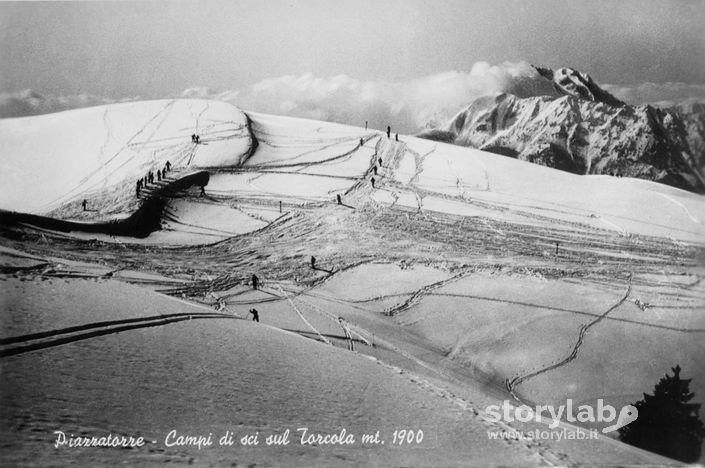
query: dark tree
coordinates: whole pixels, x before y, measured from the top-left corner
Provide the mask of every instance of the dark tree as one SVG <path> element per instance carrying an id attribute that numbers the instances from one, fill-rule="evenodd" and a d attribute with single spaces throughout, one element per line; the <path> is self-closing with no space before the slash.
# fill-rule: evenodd
<path id="1" fill-rule="evenodd" d="M 702 442 L 705 435 L 705 427 L 699 417 L 700 404 L 688 402 L 695 396 L 688 388 L 692 379 L 680 379 L 681 367 L 672 368 L 673 376 L 665 375 L 654 388 L 653 395 L 644 394 L 644 399 L 634 404 L 638 411 L 637 420 L 619 430 L 620 439 L 624 442 L 668 457 L 689 463 L 695 462 L 700 458 Z"/>

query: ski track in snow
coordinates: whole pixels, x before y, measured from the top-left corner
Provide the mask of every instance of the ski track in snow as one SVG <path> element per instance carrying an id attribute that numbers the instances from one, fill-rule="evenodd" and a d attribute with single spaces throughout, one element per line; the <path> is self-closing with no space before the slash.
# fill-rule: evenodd
<path id="1" fill-rule="evenodd" d="M 570 353 L 566 358 L 554 364 L 549 365 L 538 371 L 525 375 L 515 377 L 511 379 L 507 379 L 506 385 L 507 389 L 517 401 L 522 402 L 520 398 L 516 395 L 516 388 L 522 383 L 530 379 L 553 370 L 569 363 L 578 357 L 579 350 L 583 343 L 585 336 L 591 327 L 603 320 L 611 312 L 624 303 L 630 295 L 632 287 L 631 282 L 631 274 L 626 291 L 620 300 L 608 309 L 602 314 L 590 322 L 581 326 L 579 330 L 577 340 Z"/>
<path id="2" fill-rule="evenodd" d="M 225 314 L 218 312 L 234 305 L 240 306 L 285 301 L 305 326 L 321 341 L 334 346 L 313 316 L 319 317 L 338 326 L 335 315 L 325 311 L 303 297 L 325 298 L 315 290 L 341 273 L 371 261 L 394 264 L 403 259 L 444 262 L 455 266 L 447 278 L 398 295 L 406 298 L 385 312 L 390 317 L 411 309 L 439 289 L 478 271 L 478 263 L 487 268 L 500 268 L 499 259 L 516 258 L 515 272 L 528 267 L 541 274 L 542 268 L 560 278 L 581 269 L 611 283 L 627 268 L 648 272 L 686 258 L 694 251 L 654 237 L 636 236 L 634 240 L 604 237 L 607 231 L 559 217 L 556 213 L 575 214 L 582 211 L 568 205 L 535 200 L 536 205 L 525 205 L 532 198 L 516 197 L 513 201 L 469 200 L 469 192 L 450 159 L 448 186 L 456 188 L 456 195 L 421 189 L 414 185 L 438 147 L 434 147 L 422 155 L 403 142 L 395 142 L 377 134 L 366 138 L 361 146 L 358 135 L 330 138 L 321 126 L 319 146 L 313 148 L 307 139 L 304 152 L 259 164 L 213 170 L 225 174 L 251 174 L 246 187 L 236 187 L 232 192 L 216 191 L 209 204 L 224 205 L 237 201 L 236 209 L 267 224 L 262 228 L 240 235 L 190 223 L 167 211 L 166 217 L 175 223 L 223 235 L 219 242 L 172 249 L 129 245 L 103 245 L 93 252 L 84 242 L 62 236 L 51 237 L 53 245 L 28 241 L 39 255 L 62 249 L 67 258 L 109 264 L 119 270 L 129 268 L 181 276 L 178 285 L 153 281 L 151 286 L 168 284 L 160 293 L 202 300 L 213 297 L 218 310 L 195 314 L 141 318 L 128 322 L 96 323 L 0 340 L 0 356 L 17 354 L 140 327 L 159 326 L 194 318 L 233 319 L 237 313 Z M 257 214 L 260 207 L 274 208 L 284 197 L 273 188 L 259 186 L 255 181 L 269 174 L 290 174 L 350 181 L 345 201 L 355 205 L 356 214 L 320 201 L 307 206 L 307 198 L 291 196 L 286 212 L 272 220 Z M 618 320 L 636 325 L 693 333 L 705 331 L 612 317 L 608 315 L 626 301 L 632 292 L 632 274 L 623 297 L 603 313 L 588 314 L 593 319 L 580 326 L 576 340 L 568 356 L 537 371 L 505 379 L 506 389 L 518 402 L 517 387 L 526 381 L 576 360 L 588 331 L 601 320 Z M 424 198 L 431 196 L 501 213 L 520 212 L 533 224 L 523 225 L 482 216 L 464 217 L 424 209 Z M 364 342 L 385 348 L 450 383 L 460 379 L 369 329 L 349 321 L 350 329 Z M 434 395 L 449 400 L 493 428 L 512 429 L 510 425 L 487 423 L 473 403 L 415 373 L 373 357 L 378 364 L 404 377 Z M 143 152 L 168 116 L 172 100 L 143 125 L 118 152 L 104 160 L 104 153 L 99 155 L 103 172 L 124 150 L 135 148 Z M 312 167 L 325 168 L 352 158 L 375 138 L 375 149 L 368 162 L 361 164 L 359 176 L 305 172 Z M 275 286 L 266 299 L 233 301 L 242 291 L 219 294 L 245 284 L 251 270 Z M 539 442 L 505 440 L 507 444 L 521 443 L 541 464 L 565 464 L 567 458 Z M 317 245 L 331 245 L 331 252 L 318 257 L 332 266 L 325 276 L 301 268 L 302 259 Z M 168 148 L 175 164 L 190 166 L 199 146 L 184 143 Z M 392 179 L 406 153 L 413 155 L 417 171 L 405 186 Z M 251 133 L 253 139 L 274 149 L 284 136 L 269 132 L 258 122 Z M 370 312 L 357 304 L 395 296 L 384 293 L 362 301 L 324 297 L 328 300 Z M 402 192 L 410 192 L 416 199 L 415 215 L 396 205 Z M 394 200 L 390 208 L 372 199 L 373 192 L 389 190 Z M 562 258 L 545 257 L 542 252 L 555 241 L 562 242 Z M 374 190 L 367 181 L 380 157 L 384 161 Z M 59 277 L 77 273 L 56 271 L 43 265 L 42 277 Z M 532 306 L 516 300 L 467 295 L 472 298 Z M 490 191 L 490 172 L 481 161 L 473 161 L 484 169 L 485 191 Z M 680 206 L 693 222 L 700 223 L 683 204 L 665 195 L 658 194 Z M 301 275 L 301 283 L 287 290 L 284 282 Z M 196 131 L 209 104 L 208 100 L 195 118 Z M 626 235 L 627 230 L 601 217 L 600 221 Z M 354 249 L 343 250 L 351 237 L 360 245 Z M 336 216 L 340 221 L 320 224 L 324 216 Z M 346 238 L 334 229 L 339 224 L 346 224 Z M 315 152 L 325 156 L 312 161 L 303 160 Z M 614 255 L 626 253 L 634 257 L 627 262 Z M 182 278 L 184 270 L 192 272 L 192 280 Z M 111 135 L 109 128 L 102 150 L 106 148 Z M 552 213 L 543 216 L 535 213 L 542 210 Z M 147 135 L 143 141 L 135 142 L 140 135 Z M 84 185 L 96 172 L 83 179 Z M 297 330 L 302 337 L 311 333 Z M 699 277 L 690 287 L 702 282 Z"/>
<path id="3" fill-rule="evenodd" d="M 51 207 L 56 206 L 57 203 L 64 201 L 79 190 L 86 190 L 86 183 L 102 170 L 103 170 L 119 157 L 124 151 L 131 147 L 133 141 L 146 131 L 150 124 L 166 112 L 173 105 L 175 101 L 170 101 L 141 127 L 132 136 L 122 147 L 105 161 L 101 165 L 99 168 L 91 172 L 82 179 L 79 183 L 79 185 L 71 189 L 45 205 L 43 210 L 47 210 Z M 132 155 L 117 168 L 114 170 L 117 170 L 132 159 Z"/>
<path id="4" fill-rule="evenodd" d="M 601 217 L 600 220 L 602 222 L 618 230 L 622 235 L 626 235 L 626 231 L 621 227 L 615 223 L 612 222 L 606 219 Z"/>
<path id="5" fill-rule="evenodd" d="M 701 224 L 701 222 L 688 210 L 686 206 L 685 206 L 680 202 L 662 193 L 658 193 L 658 196 L 659 195 L 680 207 L 686 214 L 694 223 Z"/>

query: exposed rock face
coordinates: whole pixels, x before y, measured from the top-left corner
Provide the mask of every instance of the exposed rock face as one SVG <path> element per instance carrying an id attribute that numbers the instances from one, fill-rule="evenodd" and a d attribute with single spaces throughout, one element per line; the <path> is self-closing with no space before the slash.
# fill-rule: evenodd
<path id="1" fill-rule="evenodd" d="M 604 90 L 588 75 L 569 68 L 562 68 L 555 71 L 547 68 L 539 67 L 534 67 L 541 76 L 553 82 L 554 89 L 558 94 L 576 97 L 586 100 L 597 102 L 601 102 L 613 106 L 624 106 L 626 104 Z"/>
<path id="2" fill-rule="evenodd" d="M 562 97 L 548 96 L 519 97 L 505 93 L 478 99 L 454 117 L 447 125 L 422 133 L 422 137 L 480 149 L 578 174 L 603 174 L 633 177 L 655 181 L 696 192 L 705 193 L 705 142 L 705 106 L 696 102 L 673 109 L 664 110 L 649 106 L 631 106 L 623 103 L 602 89 L 588 76 L 570 69 L 551 70 L 538 68 L 539 74 L 554 81 L 554 91 Z"/>
<path id="3" fill-rule="evenodd" d="M 671 113 L 675 113 L 682 121 L 685 127 L 687 133 L 686 138 L 691 151 L 697 161 L 700 174 L 705 174 L 705 103 L 692 99 L 679 104 L 672 108 L 667 110 Z"/>

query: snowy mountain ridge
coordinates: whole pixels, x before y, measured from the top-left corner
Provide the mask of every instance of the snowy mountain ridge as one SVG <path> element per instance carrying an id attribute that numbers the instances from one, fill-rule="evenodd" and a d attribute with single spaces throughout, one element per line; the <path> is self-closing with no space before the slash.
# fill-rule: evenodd
<path id="1" fill-rule="evenodd" d="M 613 106 L 625 106 L 626 104 L 608 92 L 602 89 L 589 75 L 567 67 L 554 70 L 537 66 L 533 66 L 539 74 L 552 82 L 553 87 L 557 94 L 571 96 L 591 101 L 604 103 Z"/>
<path id="2" fill-rule="evenodd" d="M 702 104 L 696 103 L 665 110 L 649 106 L 635 106 L 627 105 L 599 87 L 588 75 L 567 68 L 554 70 L 537 67 L 539 73 L 553 82 L 554 95 L 517 96 L 512 94 L 502 93 L 477 99 L 443 126 L 421 133 L 424 138 L 471 147 L 578 174 L 601 174 L 650 180 L 699 193 L 705 192 L 705 131 L 705 113 Z"/>

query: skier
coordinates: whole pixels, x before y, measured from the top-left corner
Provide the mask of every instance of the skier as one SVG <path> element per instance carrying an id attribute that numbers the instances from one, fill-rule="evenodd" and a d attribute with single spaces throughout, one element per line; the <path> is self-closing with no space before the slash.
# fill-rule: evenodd
<path id="1" fill-rule="evenodd" d="M 368 128 L 368 122 L 366 119 L 365 124 L 365 130 L 369 129 Z"/>
<path id="2" fill-rule="evenodd" d="M 377 160 L 379 161 L 379 165 L 382 166 L 382 163 L 383 161 L 381 157 Z"/>
<path id="3" fill-rule="evenodd" d="M 82 203 L 83 211 L 87 211 L 87 201 L 85 198 Z"/>
<path id="4" fill-rule="evenodd" d="M 193 134 L 191 136 L 192 143 L 196 143 L 196 136 L 197 135 Z"/>
<path id="5" fill-rule="evenodd" d="M 364 146 L 364 139 L 362 138 L 360 138 L 360 147 Z"/>
<path id="6" fill-rule="evenodd" d="M 252 321 L 260 322 L 259 321 L 258 311 L 256 309 L 252 308 L 253 309 L 250 309 L 249 313 L 253 315 Z"/>
<path id="7" fill-rule="evenodd" d="M 171 170 L 171 165 L 169 161 L 167 161 L 166 164 L 166 170 L 169 171 Z"/>
<path id="8" fill-rule="evenodd" d="M 373 177 L 371 177 L 371 182 L 372 188 L 375 188 L 375 178 Z"/>
<path id="9" fill-rule="evenodd" d="M 342 205 L 342 200 L 340 194 L 337 194 L 336 196 L 338 205 Z"/>
<path id="10" fill-rule="evenodd" d="M 258 289 L 259 280 L 257 276 L 254 273 L 252 276 L 252 285 L 254 290 Z"/>
<path id="11" fill-rule="evenodd" d="M 159 170 L 157 170 L 157 180 L 160 181 L 161 181 L 162 177 L 161 175 L 161 171 Z"/>
<path id="12" fill-rule="evenodd" d="M 378 173 L 378 169 L 376 165 L 373 167 L 373 171 L 376 176 Z"/>
<path id="13" fill-rule="evenodd" d="M 139 197 L 140 193 L 140 191 L 142 183 L 141 179 L 139 179 L 136 184 L 136 196 Z"/>
<path id="14" fill-rule="evenodd" d="M 395 136 L 395 141 L 397 142 L 399 141 L 398 137 L 398 133 L 396 133 Z"/>
<path id="15" fill-rule="evenodd" d="M 312 269 L 316 269 L 315 265 L 316 261 L 316 258 L 313 256 L 311 256 L 311 267 Z"/>

